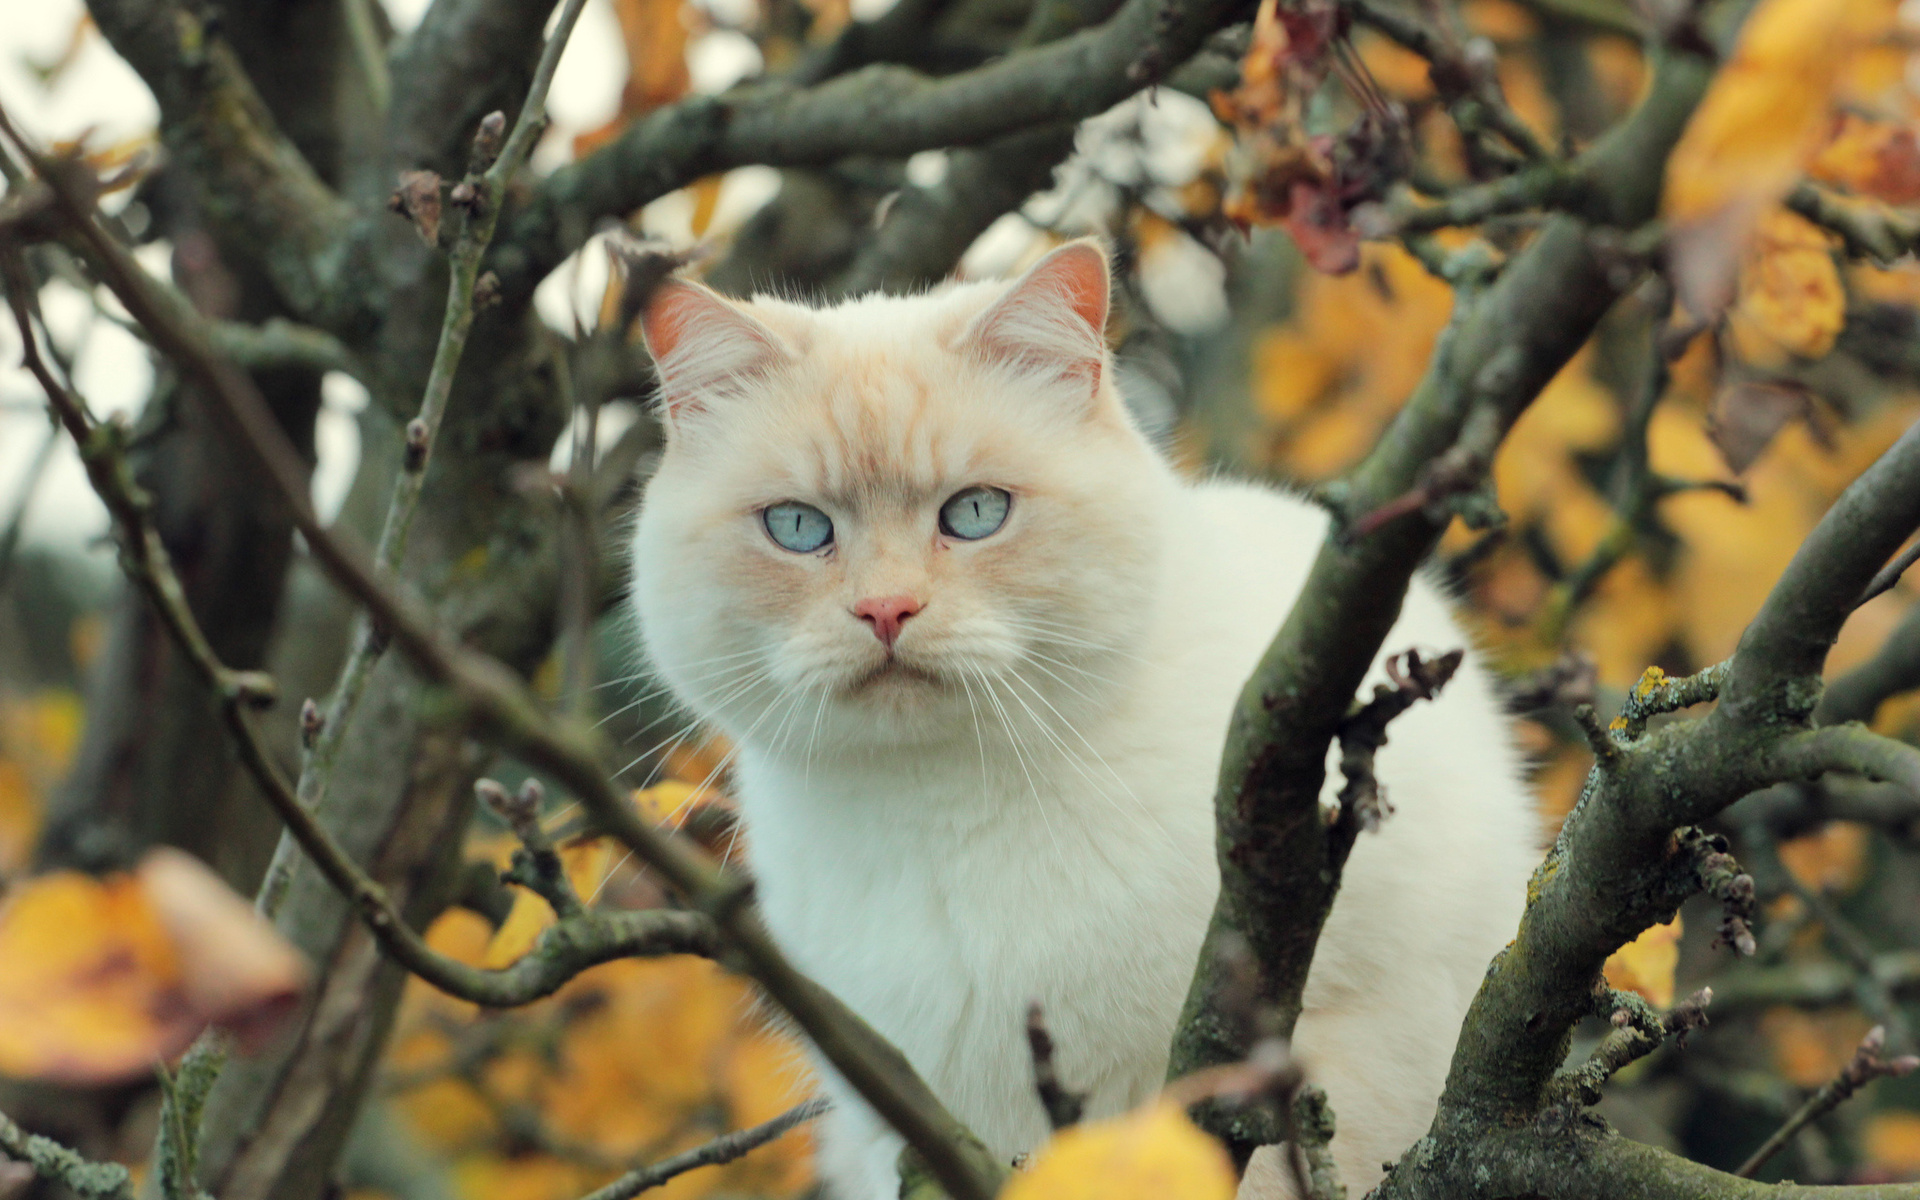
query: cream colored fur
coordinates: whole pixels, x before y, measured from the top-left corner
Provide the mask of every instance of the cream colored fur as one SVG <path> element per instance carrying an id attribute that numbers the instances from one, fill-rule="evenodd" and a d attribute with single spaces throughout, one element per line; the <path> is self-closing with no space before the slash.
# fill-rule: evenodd
<path id="1" fill-rule="evenodd" d="M 1303 502 L 1256 485 L 1183 480 L 1135 429 L 1115 391 L 1098 328 L 1105 311 L 1105 261 L 1081 244 L 1058 251 L 1018 284 L 962 284 L 910 299 L 867 297 L 823 311 L 765 299 L 736 306 L 691 285 L 673 285 L 648 314 L 649 336 L 661 361 L 670 438 L 636 528 L 634 600 L 648 658 L 684 702 L 739 745 L 735 783 L 765 919 L 793 959 L 895 1041 L 955 1113 L 1005 1158 L 1035 1147 L 1048 1132 L 1032 1086 L 1022 1021 L 1030 1000 L 1044 1004 L 1065 1081 L 1090 1093 L 1093 1116 L 1116 1113 L 1154 1094 L 1217 888 L 1211 800 L 1229 706 L 1296 595 L 1324 533 L 1324 516 Z M 1340 1128 L 1334 1147 L 1352 1195 L 1360 1196 L 1430 1121 L 1461 1017 L 1488 961 L 1515 929 L 1538 840 L 1521 764 L 1487 677 L 1471 660 L 1441 698 L 1396 720 L 1378 766 L 1395 813 L 1356 847 L 1313 966 L 1295 1049 L 1330 1094 Z M 822 1169 L 843 1200 L 892 1198 L 899 1142 L 831 1076 Z M 1005 527 L 975 543 L 940 535 L 935 514 L 948 495 L 980 483 L 1014 494 Z M 1449 649 L 1467 641 L 1435 588 L 1416 582 L 1386 649 Z M 837 541 L 824 553 L 792 554 L 770 541 L 758 512 L 780 501 L 805 501 L 832 516 Z M 852 605 L 901 593 L 925 604 L 902 628 L 895 666 Z M 1257 1157 L 1242 1195 L 1283 1195 L 1279 1174 Z"/>

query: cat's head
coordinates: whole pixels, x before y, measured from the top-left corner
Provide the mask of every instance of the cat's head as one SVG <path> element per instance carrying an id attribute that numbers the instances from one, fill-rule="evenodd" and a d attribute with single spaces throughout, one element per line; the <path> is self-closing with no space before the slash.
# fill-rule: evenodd
<path id="1" fill-rule="evenodd" d="M 1103 336 L 1110 288 L 1104 254 L 1089 242 L 1059 248 L 1013 284 L 967 284 L 912 298 L 870 296 L 824 311 L 764 298 L 737 304 L 693 283 L 669 282 L 654 297 L 643 322 L 661 379 L 667 450 L 647 490 L 635 538 L 633 597 L 647 654 L 678 694 L 737 740 L 794 753 L 960 738 L 971 749 L 979 722 L 1004 728 L 1111 703 L 1149 617 L 1171 476 L 1124 410 Z"/>

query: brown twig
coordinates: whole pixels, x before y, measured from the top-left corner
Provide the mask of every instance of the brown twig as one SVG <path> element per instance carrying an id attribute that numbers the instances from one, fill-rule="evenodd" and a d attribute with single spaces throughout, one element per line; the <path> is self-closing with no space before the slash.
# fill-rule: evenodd
<path id="1" fill-rule="evenodd" d="M 1388 658 L 1385 668 L 1392 683 L 1376 685 L 1372 699 L 1352 713 L 1339 729 L 1340 765 L 1345 781 L 1339 792 L 1340 820 L 1354 823 L 1359 828 L 1372 832 L 1393 811 L 1373 770 L 1376 752 L 1386 744 L 1389 723 L 1419 701 L 1433 699 L 1458 670 L 1465 653 L 1457 649 L 1425 661 L 1416 649 Z"/>
<path id="2" fill-rule="evenodd" d="M 1880 1057 L 1886 1038 L 1885 1026 L 1875 1026 L 1863 1039 L 1852 1058 L 1834 1078 L 1809 1097 L 1734 1173 L 1737 1177 L 1752 1179 L 1768 1160 L 1788 1145 L 1803 1128 L 1835 1109 L 1868 1083 L 1878 1078 L 1905 1076 L 1920 1067 L 1920 1058 L 1909 1055 L 1883 1061 Z"/>
<path id="3" fill-rule="evenodd" d="M 784 1135 L 794 1128 L 819 1116 L 827 1110 L 828 1102 L 821 1097 L 803 1103 L 760 1125 L 721 1136 L 703 1145 L 671 1157 L 651 1166 L 632 1171 L 586 1196 L 581 1200 L 625 1200 L 662 1185 L 691 1170 L 730 1162 Z"/>
<path id="4" fill-rule="evenodd" d="M 476 313 L 476 290 L 485 254 L 492 241 L 509 184 L 546 124 L 546 100 L 559 59 L 584 6 L 584 0 L 568 0 L 544 48 L 512 132 L 507 134 L 504 114 L 495 111 L 482 119 L 470 143 L 469 171 L 451 196 L 463 218 L 449 254 L 450 274 L 440 333 L 417 415 L 407 423 L 401 468 L 395 480 L 374 557 L 374 572 L 390 577 L 400 569 L 436 442 Z M 333 770 L 356 709 L 387 642 L 387 629 L 376 613 L 362 622 L 328 704 L 325 721 L 311 746 L 296 789 L 303 804 L 316 811 L 324 804 Z M 439 221 L 439 178 L 406 182 L 396 197 L 433 242 Z M 260 907 L 269 914 L 276 909 L 290 881 L 293 847 L 283 840 L 260 888 Z M 426 222 L 423 210 L 431 196 L 432 222 Z"/>
<path id="5" fill-rule="evenodd" d="M 1055 1046 L 1045 1023 L 1042 1005 L 1037 1000 L 1028 1007 L 1026 1034 L 1034 1075 L 1036 1091 L 1052 1128 L 1056 1131 L 1077 1124 L 1084 1113 L 1086 1095 L 1067 1088 L 1058 1077 L 1055 1062 Z"/>
<path id="6" fill-rule="evenodd" d="M 401 915 L 384 888 L 355 863 L 297 797 L 251 719 L 250 712 L 275 700 L 274 682 L 263 673 L 233 670 L 220 661 L 192 612 L 166 550 L 147 514 L 148 501 L 133 479 L 124 455 L 124 436 L 115 425 L 92 423 L 84 404 L 52 374 L 41 355 L 25 299 L 30 282 L 17 250 L 0 247 L 0 272 L 22 341 L 24 364 L 46 392 L 51 408 L 78 447 L 90 479 L 119 529 L 125 572 L 148 596 L 172 636 L 219 701 L 221 714 L 245 766 L 296 842 L 338 891 L 356 905 L 364 922 L 395 961 L 444 991 L 491 1007 L 520 1005 L 548 994 L 587 967 L 619 957 L 681 953 L 713 954 L 717 948 L 711 924 L 696 914 L 664 910 L 641 913 L 576 913 L 574 922 L 551 928 L 529 954 L 509 968 L 491 971 L 471 967 L 433 951 Z"/>

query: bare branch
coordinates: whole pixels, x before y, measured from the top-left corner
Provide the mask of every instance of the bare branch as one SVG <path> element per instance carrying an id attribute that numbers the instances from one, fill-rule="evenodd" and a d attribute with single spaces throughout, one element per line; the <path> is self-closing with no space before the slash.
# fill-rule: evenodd
<path id="1" fill-rule="evenodd" d="M 29 1133 L 4 1114 L 0 1112 L 0 1150 L 29 1166 L 42 1179 L 61 1185 L 90 1200 L 133 1200 L 134 1193 L 129 1172 L 121 1164 L 92 1162 L 50 1138 Z"/>
<path id="2" fill-rule="evenodd" d="M 1848 254 L 1890 265 L 1920 248 L 1920 213 L 1844 197 L 1817 185 L 1802 182 L 1789 193 L 1785 201 L 1788 208 L 1840 237 Z"/>
<path id="3" fill-rule="evenodd" d="M 1743 1178 L 1752 1179 L 1764 1164 L 1788 1144 L 1806 1126 L 1836 1108 L 1873 1079 L 1904 1076 L 1920 1067 L 1920 1058 L 1908 1055 L 1884 1062 L 1879 1056 L 1885 1042 L 1886 1032 L 1884 1026 L 1875 1026 L 1863 1039 L 1852 1058 L 1833 1079 L 1819 1089 L 1774 1132 L 1733 1174 Z"/>
<path id="4" fill-rule="evenodd" d="M 829 1102 L 818 1098 L 803 1103 L 760 1125 L 727 1134 L 649 1167 L 638 1169 L 587 1195 L 581 1200 L 625 1200 L 662 1185 L 691 1170 L 730 1162 L 782 1136 L 797 1126 L 815 1118 L 826 1111 Z"/>
<path id="5" fill-rule="evenodd" d="M 1820 701 L 1820 670 L 1837 635 L 1868 583 L 1920 524 L 1920 489 L 1911 485 L 1920 475 L 1920 424 L 1914 425 L 1846 491 L 1803 544 L 1743 636 L 1732 662 L 1721 708 L 1760 721 L 1765 710 L 1776 709 L 1783 717 L 1804 719 Z"/>
<path id="6" fill-rule="evenodd" d="M 1102 112 L 1171 71 L 1247 7 L 1241 0 L 1129 0 L 1111 20 L 1098 27 L 939 81 L 898 66 L 876 64 L 803 90 L 784 83 L 754 84 L 717 97 L 692 97 L 638 119 L 609 145 L 547 177 L 527 208 L 514 214 L 492 262 L 508 298 L 522 295 L 585 239 L 600 218 L 624 214 L 703 175 L 750 163 L 783 166 L 820 165 L 853 155 L 900 157 L 925 149 L 975 144 L 1039 126 L 1076 121 Z"/>
<path id="7" fill-rule="evenodd" d="M 238 238 L 267 272 L 289 309 L 309 319 L 322 320 L 331 305 L 338 246 L 346 239 L 352 215 L 281 132 L 233 52 L 195 8 L 169 0 L 90 0 L 88 8 L 105 37 L 147 83 L 160 107 L 161 128 L 170 152 L 200 184 L 209 214 Z"/>
<path id="8" fill-rule="evenodd" d="M 1057 1130 L 1077 1124 L 1083 1115 L 1087 1095 L 1069 1090 L 1058 1077 L 1054 1060 L 1054 1043 L 1044 1021 L 1042 1006 L 1037 1000 L 1029 1006 L 1026 1027 L 1026 1033 L 1035 1080 L 1035 1087 L 1052 1129 Z"/>
<path id="9" fill-rule="evenodd" d="M 250 711 L 274 700 L 273 680 L 257 672 L 231 670 L 220 661 L 191 611 L 166 550 L 146 515 L 147 500 L 134 483 L 117 426 L 90 424 L 83 404 L 54 377 L 42 359 L 24 300 L 29 283 L 16 251 L 0 250 L 0 264 L 29 369 L 47 393 L 50 405 L 80 449 L 91 482 L 111 513 L 120 533 L 125 571 L 147 594 L 175 640 L 215 695 L 244 765 L 288 828 L 289 836 L 315 863 L 333 886 L 355 904 L 367 926 L 394 960 L 448 993 L 489 1006 L 518 1006 L 551 993 L 585 968 L 614 958 L 679 953 L 716 954 L 718 941 L 711 923 L 697 914 L 662 910 L 636 913 L 585 913 L 576 906 L 517 963 L 498 971 L 475 969 L 432 950 L 399 913 L 384 889 L 353 861 L 297 797 L 249 716 Z"/>
<path id="10" fill-rule="evenodd" d="M 1175 1074 L 1242 1057 L 1236 1027 L 1212 1014 L 1225 981 L 1216 966 L 1222 947 L 1243 936 L 1259 962 L 1263 995 L 1281 1008 L 1283 1031 L 1291 1029 L 1320 925 L 1333 897 L 1333 884 L 1297 895 L 1300 879 L 1317 880 L 1330 861 L 1324 824 L 1317 819 L 1327 749 L 1395 619 L 1413 571 L 1438 540 L 1452 513 L 1427 504 L 1383 522 L 1362 537 L 1338 526 L 1324 542 L 1297 601 L 1235 705 L 1216 795 L 1222 889 L 1171 1055 Z M 1547 381 L 1567 362 L 1633 278 L 1572 219 L 1556 218 L 1488 285 L 1463 278 L 1453 319 L 1421 384 L 1366 461 L 1326 495 L 1348 517 L 1372 512 L 1414 489 L 1428 464 L 1462 444 L 1491 449 Z M 1660 165 L 1707 86 L 1710 64 L 1688 53 L 1661 55 L 1643 105 L 1585 158 L 1614 223 L 1631 228 L 1651 218 L 1658 203 Z M 1240 1148 L 1271 1138 L 1271 1132 L 1224 1114 L 1207 1122 Z"/>
<path id="11" fill-rule="evenodd" d="M 100 228 L 90 200 L 44 170 L 46 159 L 16 138 L 16 146 L 55 188 L 70 223 L 92 251 L 103 280 L 188 376 L 204 386 L 245 450 L 265 467 L 269 482 L 288 506 L 315 560 L 336 584 L 358 601 L 414 666 L 476 715 L 502 746 L 570 789 L 600 823 L 715 923 L 739 960 L 812 1039 L 824 1057 L 924 1159 L 954 1200 L 988 1200 L 1006 1170 L 950 1115 L 901 1053 L 851 1010 L 801 973 L 781 954 L 748 898 L 748 887 L 691 845 L 641 820 L 626 795 L 606 776 L 593 732 L 552 720 L 509 668 L 487 656 L 450 642 L 415 606 L 384 587 L 360 552 L 320 523 L 311 506 L 297 458 L 247 377 L 216 356 L 193 328 L 176 322 L 148 293 L 144 272 Z"/>
<path id="12" fill-rule="evenodd" d="M 451 269 L 440 334 L 418 413 L 406 425 L 407 443 L 375 551 L 374 571 L 393 576 L 403 560 L 413 519 L 427 478 L 427 469 L 474 319 L 481 262 L 492 239 L 509 182 L 524 163 L 539 132 L 546 127 L 546 97 L 560 57 L 583 8 L 585 0 L 568 0 L 546 45 L 518 118 L 502 146 L 505 118 L 499 111 L 482 118 L 470 141 L 469 173 L 456 190 L 465 189 L 459 208 L 463 218 L 450 253 Z M 303 805 L 313 811 L 323 806 L 340 749 L 388 636 L 376 616 L 362 621 L 329 703 L 322 726 L 311 745 L 296 791 Z M 283 838 L 260 889 L 261 911 L 275 913 L 290 879 L 294 847 Z M 431 189 L 438 204 L 437 177 Z"/>

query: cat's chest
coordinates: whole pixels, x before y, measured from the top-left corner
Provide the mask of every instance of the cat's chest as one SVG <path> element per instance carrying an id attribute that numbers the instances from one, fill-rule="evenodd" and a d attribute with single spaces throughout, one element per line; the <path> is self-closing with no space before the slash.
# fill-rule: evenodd
<path id="1" fill-rule="evenodd" d="M 981 816 L 978 777 L 957 764 L 918 781 L 912 796 L 859 790 L 887 786 L 879 781 L 816 779 L 803 786 L 774 768 L 747 769 L 741 781 L 749 819 L 752 863 L 767 921 L 799 965 L 849 1002 L 927 1071 L 936 1074 L 957 1038 L 974 1037 L 1004 1048 L 1010 1062 L 1022 1063 L 1021 1014 L 1038 999 L 1072 1029 L 1079 1005 L 1097 1000 L 1106 1020 L 1152 1027 L 1171 1018 L 1179 989 L 1158 981 L 1185 979 L 1215 890 L 1204 807 L 1197 822 L 1173 813 L 1099 807 L 1100 820 L 1072 816 L 1080 797 L 1040 795 Z M 905 802 L 928 807 L 903 814 Z"/>

